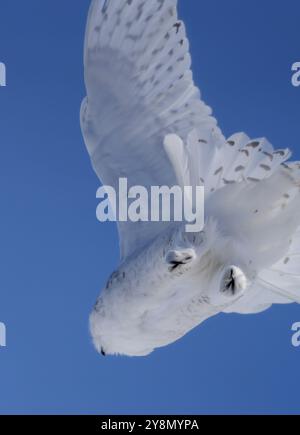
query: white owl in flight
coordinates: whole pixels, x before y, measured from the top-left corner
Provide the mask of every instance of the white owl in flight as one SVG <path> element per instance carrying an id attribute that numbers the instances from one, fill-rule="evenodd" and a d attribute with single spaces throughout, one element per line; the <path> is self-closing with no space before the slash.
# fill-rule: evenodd
<path id="1" fill-rule="evenodd" d="M 82 130 L 94 169 L 102 182 L 118 190 L 119 177 L 127 177 L 129 186 L 164 186 L 205 184 L 205 227 L 201 233 L 186 233 L 184 223 L 118 222 L 122 263 L 112 275 L 99 297 L 90 318 L 90 327 L 95 347 L 103 354 L 118 354 L 132 356 L 146 356 L 156 348 L 174 342 L 208 318 L 221 312 L 250 314 L 264 311 L 274 304 L 300 302 L 300 163 L 287 162 L 291 155 L 288 149 L 275 150 L 266 139 L 251 139 L 242 132 L 225 139 L 211 114 L 211 110 L 201 99 L 200 93 L 193 81 L 189 48 L 184 23 L 177 18 L 177 0 L 92 0 L 86 31 L 84 62 L 87 96 L 82 103 L 81 114 Z"/>

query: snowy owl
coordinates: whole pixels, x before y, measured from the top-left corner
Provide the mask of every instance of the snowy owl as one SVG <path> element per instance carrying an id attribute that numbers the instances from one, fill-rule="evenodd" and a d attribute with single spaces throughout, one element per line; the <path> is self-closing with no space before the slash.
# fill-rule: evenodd
<path id="1" fill-rule="evenodd" d="M 218 127 L 210 109 L 201 99 L 199 90 L 194 84 L 191 69 L 191 61 L 184 23 L 177 17 L 177 0 L 92 0 L 86 31 L 84 59 L 87 95 L 81 106 L 81 127 L 90 157 L 96 173 L 102 182 L 117 189 L 120 177 L 127 177 L 129 185 L 147 186 L 205 185 L 205 227 L 200 233 L 186 233 L 184 223 L 148 222 L 118 222 L 121 258 L 119 269 L 112 274 L 97 301 L 90 317 L 90 328 L 95 348 L 104 355 L 146 356 L 156 349 L 176 341 L 208 318 L 222 312 L 248 314 L 262 312 L 274 304 L 300 302 L 300 162 L 288 162 L 291 154 L 288 149 L 275 150 L 266 139 L 250 139 L 245 133 L 236 133 L 226 140 Z"/>

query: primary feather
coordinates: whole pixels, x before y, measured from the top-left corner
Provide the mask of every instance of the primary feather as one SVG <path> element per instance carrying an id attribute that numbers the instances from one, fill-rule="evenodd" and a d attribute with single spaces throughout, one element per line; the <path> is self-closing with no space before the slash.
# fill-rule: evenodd
<path id="1" fill-rule="evenodd" d="M 102 182 L 118 190 L 119 177 L 127 177 L 129 186 L 142 185 L 148 189 L 152 186 L 205 185 L 206 225 L 202 236 L 185 234 L 182 226 L 168 223 L 118 222 L 122 263 L 99 298 L 91 317 L 91 330 L 96 347 L 104 353 L 121 353 L 129 355 L 146 355 L 155 348 L 174 341 L 207 318 L 219 312 L 253 313 L 263 311 L 274 303 L 300 302 L 300 192 L 300 163 L 286 163 L 291 155 L 289 149 L 275 150 L 266 139 L 251 139 L 243 133 L 235 134 L 226 141 L 219 128 L 210 108 L 201 100 L 200 92 L 193 82 L 189 49 L 184 23 L 177 18 L 177 0 L 93 0 L 90 9 L 86 33 L 84 59 L 87 96 L 82 103 L 81 114 L 82 130 L 94 169 Z"/>

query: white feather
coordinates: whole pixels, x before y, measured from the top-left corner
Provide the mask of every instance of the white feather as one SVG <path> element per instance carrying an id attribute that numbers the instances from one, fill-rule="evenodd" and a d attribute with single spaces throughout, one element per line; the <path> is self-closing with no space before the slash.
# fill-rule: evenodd
<path id="1" fill-rule="evenodd" d="M 205 203 L 206 224 L 203 234 L 186 234 L 183 225 L 176 226 L 166 223 L 118 223 L 122 263 L 117 271 L 112 275 L 97 302 L 91 316 L 91 331 L 96 348 L 104 353 L 134 355 L 147 355 L 154 349 L 176 340 L 208 318 L 220 312 L 257 313 L 269 308 L 274 303 L 300 302 L 300 163 L 286 163 L 292 153 L 287 149 L 275 151 L 266 139 L 251 139 L 244 133 L 236 133 L 226 141 L 212 116 L 212 111 L 200 98 L 200 92 L 194 84 L 191 69 L 191 61 L 184 23 L 178 20 L 175 0 L 92 0 L 86 32 L 84 60 L 87 95 L 81 109 L 82 130 L 94 169 L 102 182 L 118 189 L 119 177 L 128 177 L 129 187 L 134 185 L 151 186 L 197 185 L 204 184 L 206 190 Z"/>
<path id="2" fill-rule="evenodd" d="M 119 177 L 128 177 L 129 187 L 139 184 L 148 188 L 152 185 L 161 185 L 172 186 L 177 184 L 176 176 L 164 150 L 163 144 L 166 134 L 176 133 L 185 140 L 190 130 L 197 125 L 205 123 L 207 129 L 214 129 L 217 123 L 211 116 L 211 112 L 199 99 L 199 91 L 194 85 L 190 68 L 190 59 L 184 25 L 177 20 L 176 0 L 140 0 L 126 1 L 122 4 L 112 1 L 93 0 L 91 5 L 86 32 L 85 47 L 85 78 L 88 96 L 82 104 L 81 115 L 82 130 L 95 171 L 103 183 L 117 188 Z M 128 223 L 119 223 L 121 254 L 123 259 L 139 249 L 165 229 L 166 224 Z"/>

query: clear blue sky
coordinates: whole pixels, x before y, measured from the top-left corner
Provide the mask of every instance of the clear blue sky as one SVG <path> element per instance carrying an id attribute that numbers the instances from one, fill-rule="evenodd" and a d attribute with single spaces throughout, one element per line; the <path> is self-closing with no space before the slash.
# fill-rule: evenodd
<path id="1" fill-rule="evenodd" d="M 291 324 L 300 320 L 300 309 L 297 305 L 275 307 L 264 314 L 253 316 L 224 315 L 211 319 L 175 344 L 157 351 L 146 359 L 100 358 L 91 345 L 88 330 L 88 315 L 99 291 L 118 260 L 118 245 L 115 225 L 98 223 L 95 219 L 97 179 L 91 168 L 79 127 L 79 108 L 84 92 L 82 62 L 83 35 L 89 0 L 29 0 L 16 2 L 0 0 L 0 61 L 6 62 L 8 71 L 8 88 L 0 88 L 0 188 L 1 192 L 0 259 L 0 320 L 7 324 L 7 349 L 0 349 L 0 412 L 118 413 L 300 412 L 300 350 L 291 346 Z M 292 147 L 295 158 L 300 159 L 300 88 L 291 87 L 291 64 L 300 60 L 299 38 L 300 0 L 275 1 L 263 0 L 181 0 L 180 7 L 190 37 L 195 77 L 205 99 L 213 108 L 225 135 L 243 130 L 253 137 L 267 136 L 275 147 Z"/>

